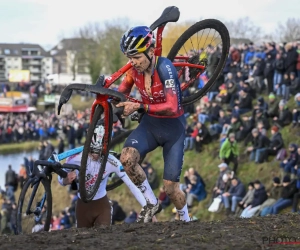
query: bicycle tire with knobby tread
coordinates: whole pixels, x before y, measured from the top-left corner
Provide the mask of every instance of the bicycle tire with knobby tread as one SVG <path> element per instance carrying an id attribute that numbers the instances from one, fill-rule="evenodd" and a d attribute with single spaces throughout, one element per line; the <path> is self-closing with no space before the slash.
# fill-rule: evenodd
<path id="1" fill-rule="evenodd" d="M 222 46 L 222 50 L 221 57 L 217 66 L 213 74 L 204 87 L 194 94 L 190 96 L 182 98 L 182 102 L 184 106 L 191 104 L 197 101 L 203 97 L 210 89 L 212 87 L 219 76 L 225 65 L 227 57 L 229 52 L 230 42 L 230 38 L 228 30 L 224 24 L 220 21 L 215 19 L 205 19 L 194 24 L 190 27 L 180 36 L 171 49 L 167 57 L 169 60 L 173 61 L 181 47 L 185 44 L 185 42 L 197 32 L 201 30 L 209 28 L 213 28 L 218 31 L 221 37 L 223 45 Z"/>
<path id="2" fill-rule="evenodd" d="M 44 231 L 49 231 L 50 229 L 51 220 L 52 216 L 52 194 L 50 182 L 48 179 L 41 179 L 39 185 L 42 184 L 45 190 L 46 194 L 46 203 L 47 201 L 46 212 L 47 214 L 44 226 Z M 31 184 L 34 180 L 32 179 L 28 179 L 24 184 L 24 185 L 20 194 L 18 202 L 16 218 L 17 234 L 22 234 L 22 216 L 25 211 L 22 211 L 23 205 L 27 190 L 29 189 Z M 32 190 L 34 187 L 33 185 Z"/>
<path id="3" fill-rule="evenodd" d="M 97 192 L 103 177 L 108 156 L 109 150 L 108 151 L 112 130 L 112 123 L 113 125 L 112 116 L 112 108 L 110 103 L 109 106 L 109 126 L 108 131 L 105 127 L 105 133 L 103 137 L 104 138 L 108 135 L 108 143 L 107 152 L 102 152 L 103 158 L 101 165 L 99 169 L 98 175 L 92 190 L 89 194 L 85 188 L 86 178 L 86 174 L 88 157 L 90 150 L 90 146 L 96 125 L 101 116 L 104 111 L 103 107 L 99 104 L 96 108 L 90 125 L 89 126 L 84 147 L 82 154 L 81 164 L 81 168 L 79 172 L 79 191 L 81 200 L 86 203 L 93 199 Z"/>

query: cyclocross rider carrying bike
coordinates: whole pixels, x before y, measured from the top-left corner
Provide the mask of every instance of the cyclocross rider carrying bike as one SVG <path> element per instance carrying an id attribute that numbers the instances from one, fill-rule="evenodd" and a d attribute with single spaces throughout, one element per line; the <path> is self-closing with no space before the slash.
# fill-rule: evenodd
<path id="1" fill-rule="evenodd" d="M 80 198 L 79 192 L 78 194 L 79 198 L 76 205 L 76 213 L 77 227 L 80 228 L 86 227 L 88 228 L 99 225 L 111 225 L 112 217 L 111 219 L 112 212 L 112 208 L 108 199 L 106 189 L 108 178 L 111 173 L 115 173 L 123 180 L 142 207 L 146 206 L 146 201 L 140 190 L 134 185 L 124 170 L 121 163 L 117 158 L 110 154 L 109 154 L 103 178 L 99 187 L 98 191 L 92 201 L 88 203 L 84 203 Z M 88 162 L 88 166 L 86 174 L 86 187 L 87 189 L 94 184 L 100 167 L 100 157 L 99 153 L 103 136 L 103 126 L 97 125 L 94 131 L 94 135 L 92 140 Z M 72 183 L 77 177 L 79 171 L 68 172 L 68 176 L 65 178 L 58 177 L 59 183 L 64 186 Z M 81 163 L 82 153 L 67 158 L 66 163 L 78 165 L 80 166 Z"/>
<path id="2" fill-rule="evenodd" d="M 130 135 L 125 142 L 120 159 L 124 167 L 126 172 L 132 181 L 142 192 L 148 204 L 142 209 L 137 222 L 150 222 L 153 216 L 161 211 L 161 207 L 149 184 L 145 174 L 143 170 L 138 163 L 140 158 L 159 146 L 163 146 L 164 168 L 163 181 L 165 191 L 175 206 L 180 216 L 180 220 L 186 221 L 190 221 L 185 196 L 179 187 L 179 182 L 182 168 L 184 152 L 185 126 L 185 120 L 182 102 L 180 84 L 175 67 L 169 59 L 155 56 L 155 39 L 152 31 L 147 26 L 139 26 L 131 29 L 126 32 L 121 39 L 120 44 L 121 50 L 129 59 L 133 67 L 127 73 L 118 90 L 124 94 L 129 95 L 134 84 L 135 84 L 141 95 L 143 104 L 128 102 L 119 103 L 117 107 L 124 106 L 123 116 L 127 116 L 136 111 L 144 112 L 139 125 Z"/>

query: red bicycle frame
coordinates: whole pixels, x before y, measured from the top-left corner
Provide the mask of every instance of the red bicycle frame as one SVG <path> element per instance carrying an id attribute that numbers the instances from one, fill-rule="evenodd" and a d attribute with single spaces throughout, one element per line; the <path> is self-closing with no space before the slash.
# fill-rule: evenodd
<path id="1" fill-rule="evenodd" d="M 98 94 L 92 105 L 90 120 L 91 122 L 96 106 L 99 105 L 103 106 L 104 110 L 104 114 L 107 118 L 109 114 L 109 110 L 108 101 L 109 96 L 101 95 Z M 107 78 L 105 79 L 105 83 L 104 88 L 108 88 L 132 67 L 132 65 L 129 60 L 128 63 L 121 68 L 117 71 Z M 178 56 L 174 58 L 180 60 L 184 60 L 184 62 L 173 62 L 174 67 L 183 67 L 181 68 L 188 67 L 197 68 L 202 70 L 202 73 L 206 66 L 193 64 L 187 62 L 189 58 L 188 56 Z M 162 52 L 162 34 L 165 27 L 165 25 L 163 25 L 157 28 L 156 39 L 155 55 L 157 56 L 161 56 Z M 189 87 L 189 83 L 185 83 L 181 84 L 181 89 L 184 90 Z M 141 103 L 141 101 L 135 99 L 128 96 L 127 98 L 131 101 L 134 102 Z M 178 73 L 178 77 L 180 77 L 183 73 L 183 69 L 181 69 Z M 105 121 L 105 126 L 108 126 L 108 119 L 104 119 Z M 195 77 L 199 77 L 200 73 Z"/>

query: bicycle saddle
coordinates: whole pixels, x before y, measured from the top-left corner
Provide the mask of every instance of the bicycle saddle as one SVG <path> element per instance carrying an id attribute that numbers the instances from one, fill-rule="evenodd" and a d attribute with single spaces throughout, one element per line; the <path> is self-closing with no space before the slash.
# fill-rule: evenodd
<path id="1" fill-rule="evenodd" d="M 161 15 L 150 27 L 151 30 L 155 30 L 158 27 L 169 22 L 177 22 L 180 16 L 180 14 L 179 9 L 175 6 L 170 6 L 166 8 Z"/>

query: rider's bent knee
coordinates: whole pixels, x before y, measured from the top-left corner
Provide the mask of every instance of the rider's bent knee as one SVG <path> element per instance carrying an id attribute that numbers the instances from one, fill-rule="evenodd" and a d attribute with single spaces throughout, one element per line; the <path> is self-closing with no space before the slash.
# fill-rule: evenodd
<path id="1" fill-rule="evenodd" d="M 129 147 L 127 147 L 123 149 L 121 154 L 120 159 L 121 162 L 125 168 L 127 167 L 131 167 L 135 166 L 138 162 L 140 158 L 140 155 L 137 149 Z"/>

